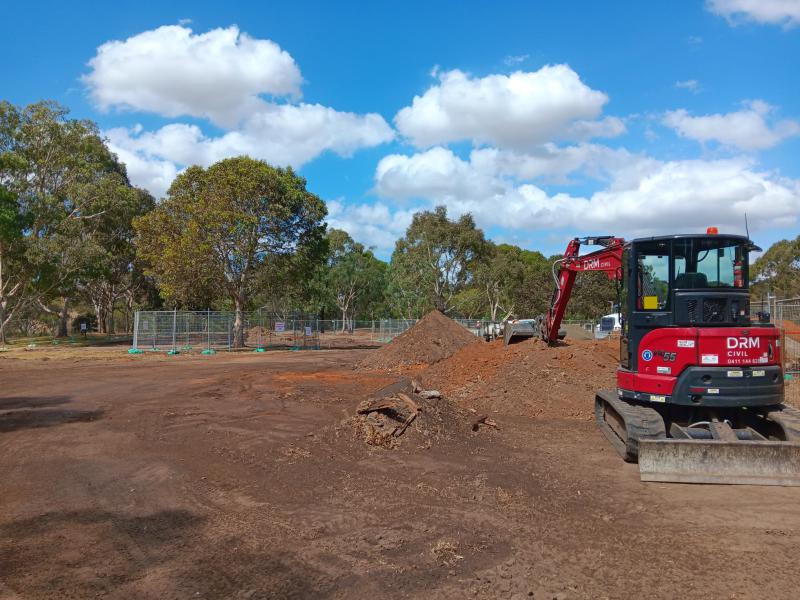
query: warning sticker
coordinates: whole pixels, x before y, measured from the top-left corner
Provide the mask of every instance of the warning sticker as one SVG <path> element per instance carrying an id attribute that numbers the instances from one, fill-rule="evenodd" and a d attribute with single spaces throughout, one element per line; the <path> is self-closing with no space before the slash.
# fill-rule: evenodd
<path id="1" fill-rule="evenodd" d="M 714 354 L 702 354 L 701 357 L 701 364 L 707 364 L 705 365 L 715 364 L 719 364 L 719 359 L 718 355 Z"/>
<path id="2" fill-rule="evenodd" d="M 678 348 L 694 348 L 695 346 L 695 340 L 678 339 L 677 344 Z"/>

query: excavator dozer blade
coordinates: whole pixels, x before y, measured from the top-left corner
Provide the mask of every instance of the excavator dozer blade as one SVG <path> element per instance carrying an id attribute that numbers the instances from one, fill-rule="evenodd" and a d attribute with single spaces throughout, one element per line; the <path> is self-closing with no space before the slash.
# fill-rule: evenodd
<path id="1" fill-rule="evenodd" d="M 800 443 L 777 441 L 732 441 L 685 439 L 644 439 L 639 441 L 639 455 L 638 457 L 641 481 L 724 484 L 800 486 Z"/>

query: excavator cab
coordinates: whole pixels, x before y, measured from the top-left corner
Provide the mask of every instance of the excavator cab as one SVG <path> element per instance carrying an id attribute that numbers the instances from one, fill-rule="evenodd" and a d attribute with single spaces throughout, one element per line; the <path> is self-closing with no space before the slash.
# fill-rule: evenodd
<path id="1" fill-rule="evenodd" d="M 702 235 L 680 235 L 638 239 L 630 243 L 623 254 L 624 272 L 623 318 L 624 322 L 621 344 L 621 364 L 635 372 L 641 359 L 638 350 L 644 336 L 651 331 L 663 327 L 746 327 L 751 325 L 749 305 L 749 251 L 760 249 L 744 236 L 706 234 Z"/>

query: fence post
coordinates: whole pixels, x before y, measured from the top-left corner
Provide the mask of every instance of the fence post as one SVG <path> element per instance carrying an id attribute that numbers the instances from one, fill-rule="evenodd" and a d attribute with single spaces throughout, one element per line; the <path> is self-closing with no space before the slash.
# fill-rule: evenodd
<path id="1" fill-rule="evenodd" d="M 132 348 L 135 350 L 138 349 L 138 328 L 140 313 L 141 312 L 137 310 L 134 315 L 134 328 Z"/>
<path id="2" fill-rule="evenodd" d="M 176 354 L 176 334 L 177 314 L 177 310 L 175 307 L 173 311 L 172 335 L 172 346 L 170 354 Z"/>

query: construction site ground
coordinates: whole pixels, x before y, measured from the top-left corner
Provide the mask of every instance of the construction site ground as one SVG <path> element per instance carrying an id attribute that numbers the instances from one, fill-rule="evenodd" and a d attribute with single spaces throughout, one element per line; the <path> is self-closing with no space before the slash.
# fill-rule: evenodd
<path id="1" fill-rule="evenodd" d="M 471 344 L 435 367 L 410 366 L 405 373 L 442 388 L 453 409 L 428 438 L 412 424 L 395 449 L 367 445 L 352 425 L 358 403 L 398 378 L 398 373 L 357 367 L 372 350 L 130 356 L 121 349 L 48 349 L 0 354 L 0 598 L 222 598 L 245 599 L 276 598 L 796 598 L 800 583 L 800 488 L 641 484 L 636 466 L 623 463 L 597 431 L 591 417 L 594 385 L 613 382 L 613 348 L 581 340 L 551 350 L 532 340 L 506 351 L 500 344 Z M 472 429 L 470 419 L 484 413 L 498 426 Z"/>

